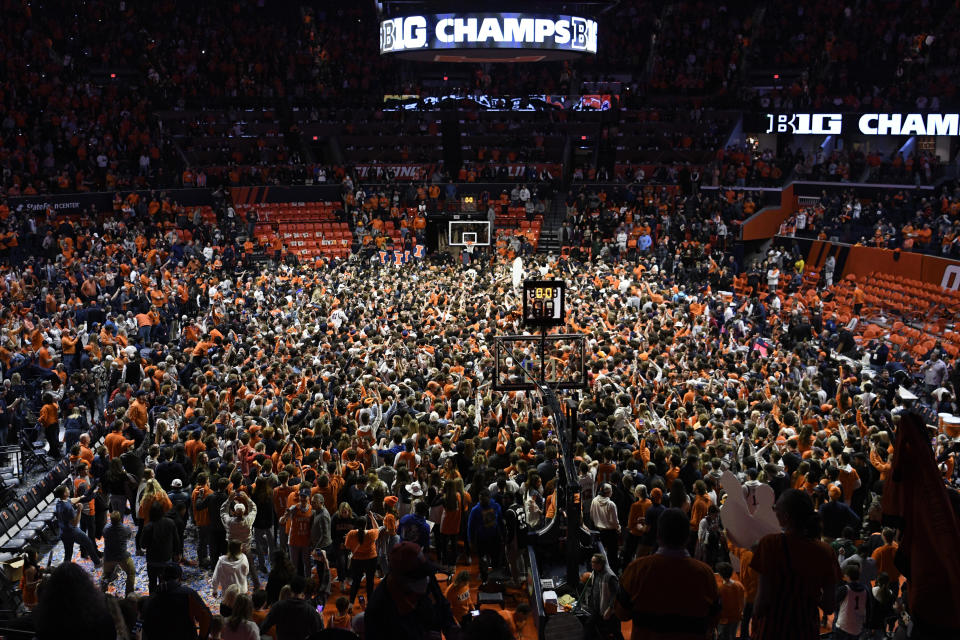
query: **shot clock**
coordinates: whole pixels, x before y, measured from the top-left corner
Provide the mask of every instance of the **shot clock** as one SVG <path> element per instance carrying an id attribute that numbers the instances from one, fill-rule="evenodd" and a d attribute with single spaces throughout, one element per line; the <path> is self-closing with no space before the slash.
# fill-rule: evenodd
<path id="1" fill-rule="evenodd" d="M 528 280 L 523 283 L 523 317 L 525 325 L 543 327 L 563 325 L 565 317 L 565 310 L 564 303 L 566 284 L 561 280 Z"/>

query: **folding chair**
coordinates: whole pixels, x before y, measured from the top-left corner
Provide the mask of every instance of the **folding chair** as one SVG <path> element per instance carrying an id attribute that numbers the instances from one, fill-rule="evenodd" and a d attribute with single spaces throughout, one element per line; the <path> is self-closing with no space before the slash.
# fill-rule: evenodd
<path id="1" fill-rule="evenodd" d="M 21 448 L 23 465 L 25 472 L 30 473 L 35 467 L 42 467 L 45 471 L 50 469 L 50 463 L 47 456 L 46 443 L 36 439 L 36 435 L 39 429 L 32 429 L 22 428 L 19 433 L 19 443 Z"/>

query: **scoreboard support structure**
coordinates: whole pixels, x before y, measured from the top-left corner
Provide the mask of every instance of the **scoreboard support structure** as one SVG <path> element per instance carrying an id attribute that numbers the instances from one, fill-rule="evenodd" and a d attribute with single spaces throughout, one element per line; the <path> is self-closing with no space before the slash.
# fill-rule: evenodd
<path id="1" fill-rule="evenodd" d="M 546 368 L 545 347 L 547 331 L 549 327 L 562 325 L 565 321 L 565 295 L 566 283 L 561 280 L 525 280 L 523 284 L 522 294 L 524 324 L 541 328 L 541 337 L 539 347 L 540 370 L 539 383 L 544 384 L 546 380 Z"/>
<path id="2" fill-rule="evenodd" d="M 558 490 L 563 497 L 564 508 L 552 524 L 539 531 L 530 534 L 529 560 L 538 574 L 535 547 L 539 544 L 550 544 L 553 536 L 558 534 L 561 522 L 566 532 L 564 563 L 565 583 L 573 588 L 579 584 L 581 556 L 588 549 L 582 542 L 582 535 L 590 536 L 590 532 L 584 529 L 580 511 L 579 483 L 574 462 L 574 446 L 577 441 L 580 391 L 586 388 L 585 365 L 586 336 L 582 334 L 548 334 L 548 328 L 564 324 L 566 283 L 561 280 L 528 280 L 523 283 L 523 324 L 540 328 L 540 335 L 508 335 L 495 337 L 495 372 L 494 387 L 497 391 L 529 390 L 537 393 L 554 421 L 561 454 L 558 472 Z M 549 379 L 547 370 L 548 344 L 552 350 L 557 344 L 567 351 L 567 364 L 554 381 Z M 562 390 L 573 391 L 572 397 L 563 402 L 557 395 Z M 539 353 L 539 367 L 531 366 L 534 348 Z M 537 601 L 537 611 L 542 611 L 542 603 Z M 511 345 L 521 346 L 511 350 Z"/>

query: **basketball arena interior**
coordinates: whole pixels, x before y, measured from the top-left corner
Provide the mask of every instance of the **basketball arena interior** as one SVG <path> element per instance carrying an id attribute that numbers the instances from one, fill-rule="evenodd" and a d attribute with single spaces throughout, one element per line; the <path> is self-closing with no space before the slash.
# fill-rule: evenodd
<path id="1" fill-rule="evenodd" d="M 701 0 L 207 0 L 0 0 L 0 640 L 860 640 L 960 638 L 960 46 L 960 4 L 954 1 Z"/>

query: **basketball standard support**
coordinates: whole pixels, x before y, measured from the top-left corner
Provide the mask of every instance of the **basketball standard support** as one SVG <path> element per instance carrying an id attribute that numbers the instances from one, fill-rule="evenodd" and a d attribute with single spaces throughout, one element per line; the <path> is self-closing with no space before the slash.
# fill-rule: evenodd
<path id="1" fill-rule="evenodd" d="M 559 389 L 574 390 L 573 397 L 566 400 L 566 407 L 562 405 L 553 387 L 546 381 L 545 348 L 547 341 L 547 328 L 543 327 L 540 336 L 503 336 L 495 338 L 496 362 L 495 388 L 502 391 L 528 389 L 539 392 L 547 409 L 553 418 L 560 447 L 561 463 L 558 475 L 559 489 L 563 491 L 567 526 L 565 551 L 566 555 L 566 582 L 572 588 L 579 584 L 580 555 L 579 542 L 579 532 L 582 527 L 582 504 L 574 459 L 574 450 L 578 434 L 578 409 L 581 389 L 585 387 L 584 366 L 582 344 L 586 337 L 578 334 L 549 336 L 553 339 L 571 339 L 581 343 L 579 380 L 572 382 L 559 382 L 552 385 Z M 503 343 L 511 340 L 529 342 L 537 339 L 540 358 L 539 380 L 523 366 L 519 367 L 527 379 L 525 383 L 500 384 L 499 352 L 504 348 Z"/>

